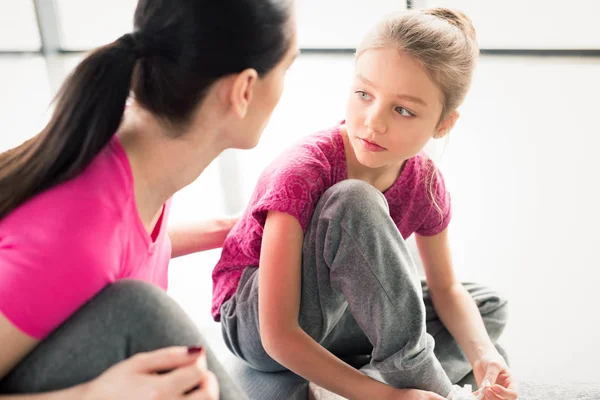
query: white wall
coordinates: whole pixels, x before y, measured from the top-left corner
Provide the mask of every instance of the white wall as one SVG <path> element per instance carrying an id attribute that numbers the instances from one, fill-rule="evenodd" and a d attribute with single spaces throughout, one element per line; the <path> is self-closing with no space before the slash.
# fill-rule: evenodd
<path id="1" fill-rule="evenodd" d="M 405 9 L 405 2 L 401 0 L 380 0 L 358 1 L 351 4 L 346 0 L 297 0 L 297 14 L 299 30 L 299 45 L 303 48 L 354 48 L 366 32 L 381 16 L 391 12 Z M 107 43 L 117 38 L 122 34 L 131 30 L 133 14 L 137 0 L 105 0 L 101 1 L 55 0 L 57 4 L 62 47 L 69 50 L 77 50 L 93 48 Z"/>
<path id="2" fill-rule="evenodd" d="M 478 34 L 480 46 L 487 49 L 600 49 L 600 0 L 413 0 L 414 8 L 438 6 L 462 9 L 474 20 Z M 339 0 L 299 0 L 300 46 L 312 48 L 355 48 L 363 35 L 377 20 L 387 13 L 405 8 L 405 2 L 400 0 L 347 1 Z"/>
<path id="3" fill-rule="evenodd" d="M 405 2 L 401 0 L 380 0 L 358 1 L 351 4 L 346 0 L 297 0 L 297 14 L 299 29 L 299 45 L 303 48 L 354 48 L 366 32 L 381 16 L 391 12 L 405 9 Z M 69 50 L 77 50 L 93 48 L 107 43 L 117 38 L 122 34 L 131 30 L 133 14 L 137 0 L 105 0 L 101 1 L 55 0 L 57 4 L 62 47 Z"/>
<path id="4" fill-rule="evenodd" d="M 600 0 L 572 0 L 568 1 L 556 0 L 419 0 L 429 7 L 438 6 L 459 8 L 465 11 L 473 20 L 477 29 L 480 47 L 490 49 L 600 49 Z"/>
<path id="5" fill-rule="evenodd" d="M 297 11 L 299 31 L 299 44 L 301 48 L 355 48 L 363 36 L 383 15 L 405 9 L 405 0 L 363 0 L 359 1 L 337 0 L 297 0 Z"/>
<path id="6" fill-rule="evenodd" d="M 600 0 L 454 0 L 412 0 L 416 7 L 446 6 L 462 9 L 470 15 L 475 22 L 481 47 L 489 49 L 600 49 Z M 300 48 L 355 48 L 368 29 L 385 14 L 405 8 L 405 0 L 297 0 Z M 137 0 L 55 0 L 58 10 L 60 35 L 63 48 L 70 50 L 83 50 L 96 47 L 116 39 L 122 34 L 131 30 L 133 13 Z M 41 45 L 32 1 L 18 0 L 0 0 L 0 50 L 38 50 Z"/>
<path id="7" fill-rule="evenodd" d="M 0 51 L 38 51 L 41 47 L 41 42 L 34 9 L 33 5 L 33 1 L 0 0 Z"/>
<path id="8" fill-rule="evenodd" d="M 137 0 L 104 0 L 100 1 L 64 0 L 55 0 L 58 14 L 60 39 L 62 48 L 68 50 L 85 50 L 97 47 L 113 41 L 125 33 L 131 32 L 133 25 L 133 16 Z"/>

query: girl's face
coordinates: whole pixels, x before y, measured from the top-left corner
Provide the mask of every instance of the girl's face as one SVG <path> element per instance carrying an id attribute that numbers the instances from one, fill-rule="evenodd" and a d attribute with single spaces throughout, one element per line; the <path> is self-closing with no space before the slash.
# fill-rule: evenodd
<path id="1" fill-rule="evenodd" d="M 406 160 L 418 154 L 432 137 L 439 138 L 445 136 L 452 127 L 458 116 L 458 112 L 453 112 L 440 122 L 443 105 L 443 94 L 436 84 L 432 81 L 424 67 L 414 58 L 392 47 L 366 50 L 357 60 L 351 93 L 347 104 L 346 127 L 349 140 L 360 163 L 369 168 L 380 168 L 400 166 Z"/>

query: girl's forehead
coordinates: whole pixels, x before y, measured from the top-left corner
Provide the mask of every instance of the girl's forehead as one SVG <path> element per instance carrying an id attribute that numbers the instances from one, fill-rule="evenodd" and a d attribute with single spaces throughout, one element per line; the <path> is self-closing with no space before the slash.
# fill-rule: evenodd
<path id="1" fill-rule="evenodd" d="M 420 99 L 427 105 L 441 103 L 443 96 L 439 87 L 431 78 L 424 66 L 412 56 L 393 48 L 383 48 L 381 49 L 373 49 L 365 51 L 356 61 L 354 79 L 357 84 L 362 84 L 387 95 L 394 96 L 415 97 Z"/>

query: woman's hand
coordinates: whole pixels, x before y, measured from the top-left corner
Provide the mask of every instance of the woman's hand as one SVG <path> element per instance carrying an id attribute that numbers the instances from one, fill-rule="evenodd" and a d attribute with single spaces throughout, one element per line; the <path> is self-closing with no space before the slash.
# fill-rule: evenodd
<path id="1" fill-rule="evenodd" d="M 484 356 L 474 362 L 473 366 L 475 378 L 484 394 L 484 400 L 517 400 L 518 396 L 515 383 L 511 373 L 503 357 L 499 353 L 495 352 Z"/>
<path id="2" fill-rule="evenodd" d="M 157 400 L 179 398 L 194 400 L 218 400 L 219 396 L 218 382 L 213 374 L 206 369 L 206 355 L 201 349 L 195 348 L 189 349 L 185 347 L 171 347 L 147 353 L 140 353 L 111 367 L 96 379 L 87 384 L 85 400 L 114 399 L 150 399 Z"/>

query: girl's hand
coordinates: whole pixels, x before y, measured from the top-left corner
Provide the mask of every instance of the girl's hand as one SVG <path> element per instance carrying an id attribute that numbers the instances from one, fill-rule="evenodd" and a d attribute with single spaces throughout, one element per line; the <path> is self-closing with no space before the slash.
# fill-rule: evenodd
<path id="1" fill-rule="evenodd" d="M 511 373 L 506 363 L 503 358 L 499 353 L 496 352 L 482 357 L 473 364 L 475 378 L 484 394 L 484 400 L 517 400 L 518 396 L 515 383 Z"/>
<path id="2" fill-rule="evenodd" d="M 412 389 L 414 390 L 409 390 L 409 396 L 411 397 L 402 397 L 403 399 L 420 400 L 446 400 L 445 398 L 435 393 L 427 391 Z"/>
<path id="3" fill-rule="evenodd" d="M 415 389 L 394 389 L 390 396 L 384 397 L 388 400 L 446 400 L 445 398 L 437 394 L 432 392 Z"/>
<path id="4" fill-rule="evenodd" d="M 152 399 L 159 400 L 163 399 L 218 400 L 219 396 L 219 388 L 215 376 L 206 369 L 206 357 L 204 352 L 197 349 L 188 350 L 184 347 L 171 347 L 147 353 L 140 353 L 111 367 L 96 379 L 87 384 L 85 400 L 114 399 Z"/>

